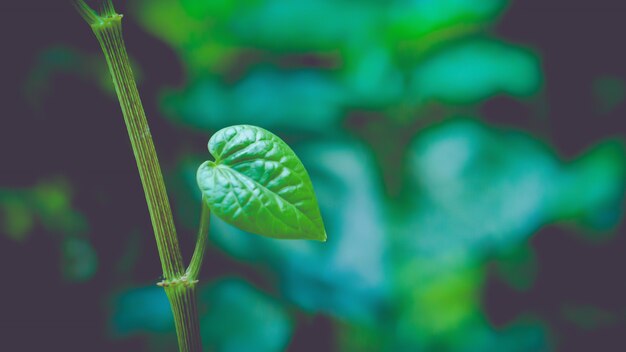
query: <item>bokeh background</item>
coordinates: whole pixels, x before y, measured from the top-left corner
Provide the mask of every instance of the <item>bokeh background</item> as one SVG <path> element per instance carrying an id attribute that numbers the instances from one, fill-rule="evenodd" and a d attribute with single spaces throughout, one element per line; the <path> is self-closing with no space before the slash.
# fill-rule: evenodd
<path id="1" fill-rule="evenodd" d="M 186 259 L 191 258 L 201 199 L 195 183 L 195 168 L 209 156 L 205 145 L 212 133 L 231 124 L 248 123 L 276 132 L 296 150 L 312 177 L 328 232 L 328 243 L 278 241 L 246 234 L 214 218 L 199 290 L 202 337 L 208 351 L 626 351 L 626 237 L 624 219 L 626 152 L 624 141 L 626 105 L 626 4 L 619 0 L 361 0 L 132 0 L 115 2 L 124 19 L 125 37 L 164 172 Z M 143 195 L 121 114 L 101 52 L 91 31 L 67 2 L 36 0 L 0 4 L 2 118 L 0 124 L 0 266 L 2 273 L 0 340 L 11 351 L 174 351 L 176 342 L 170 310 L 164 293 L 156 285 L 161 269 Z"/>

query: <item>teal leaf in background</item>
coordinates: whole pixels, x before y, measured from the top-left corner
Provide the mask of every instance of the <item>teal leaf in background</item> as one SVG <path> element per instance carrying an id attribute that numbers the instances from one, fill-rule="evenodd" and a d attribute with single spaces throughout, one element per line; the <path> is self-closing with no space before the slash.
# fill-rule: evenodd
<path id="1" fill-rule="evenodd" d="M 412 78 L 411 94 L 419 101 L 437 100 L 447 103 L 471 103 L 485 99 L 497 94 L 508 94 L 519 97 L 526 97 L 538 92 L 542 82 L 540 65 L 538 59 L 532 52 L 494 40 L 481 39 L 468 41 L 463 43 L 445 48 L 420 63 L 413 73 Z"/>
<path id="2" fill-rule="evenodd" d="M 354 41 L 368 40 L 379 31 L 383 23 L 385 13 L 382 6 L 374 1 L 364 1 L 358 2 L 326 0 L 275 0 L 271 1 L 258 2 L 254 6 L 244 9 L 232 18 L 231 28 L 241 42 L 265 47 L 276 50 L 321 50 L 335 48 L 349 44 Z"/>
<path id="3" fill-rule="evenodd" d="M 405 94 L 405 77 L 400 69 L 396 64 L 391 52 L 385 47 L 379 44 L 369 43 L 366 47 L 362 48 L 355 53 L 353 58 L 347 61 L 342 70 L 342 85 L 349 94 L 348 106 L 357 106 L 368 107 L 387 106 L 391 104 L 400 102 Z"/>
<path id="4" fill-rule="evenodd" d="M 626 147 L 623 141 L 607 139 L 597 144 L 574 161 L 564 170 L 562 179 L 556 186 L 555 191 L 556 195 L 548 205 L 552 214 L 560 220 L 570 221 L 582 226 L 587 230 L 606 231 L 617 225 L 624 212 L 623 197 L 626 192 Z"/>
<path id="5" fill-rule="evenodd" d="M 545 146 L 521 133 L 492 130 L 478 122 L 461 119 L 454 119 L 449 122 L 436 126 L 418 135 L 410 149 L 409 161 L 411 188 L 407 193 L 413 195 L 413 205 L 406 207 L 408 223 L 404 225 L 406 236 L 413 238 L 414 232 L 421 235 L 410 242 L 419 253 L 440 256 L 457 251 L 461 254 L 480 257 L 486 253 L 518 243 L 529 236 L 541 225 L 550 219 L 552 215 L 546 205 L 559 181 L 561 170 L 555 157 Z"/>
<path id="6" fill-rule="evenodd" d="M 168 118 L 184 125 L 204 131 L 232 124 L 251 124 L 273 129 L 287 129 L 320 132 L 337 126 L 342 114 L 341 108 L 346 96 L 339 85 L 331 79 L 330 75 L 315 71 L 282 72 L 273 70 L 255 70 L 233 86 L 226 86 L 214 78 L 204 77 L 182 91 L 167 91 L 163 96 L 162 106 Z"/>
<path id="7" fill-rule="evenodd" d="M 199 167 L 197 175 L 198 186 L 202 192 L 204 200 L 214 214 L 231 224 L 243 230 L 268 237 L 286 239 L 308 239 L 326 241 L 326 233 L 310 178 L 303 165 L 291 148 L 278 137 L 270 132 L 261 128 L 247 125 L 239 125 L 222 129 L 213 135 L 208 144 L 209 151 L 215 157 L 215 161 L 207 161 Z"/>
<path id="8" fill-rule="evenodd" d="M 63 240 L 61 247 L 62 258 L 61 263 L 62 272 L 64 277 L 69 280 L 79 282 L 83 282 L 91 279 L 96 272 L 98 265 L 98 257 L 95 249 L 87 239 L 78 237 L 68 237 Z"/>
<path id="9" fill-rule="evenodd" d="M 234 278 L 230 279 L 223 279 L 199 291 L 198 298 L 202 305 L 209 306 L 205 313 L 201 314 L 200 323 L 203 342 L 211 351 L 222 352 L 233 352 L 248 351 L 263 352 L 284 351 L 289 341 L 292 331 L 292 323 L 288 315 L 278 303 L 242 280 Z"/>
<path id="10" fill-rule="evenodd" d="M 133 334 L 142 332 L 163 333 L 167 333 L 171 331 L 171 326 L 173 323 L 173 318 L 166 295 L 162 288 L 155 286 L 129 289 L 115 294 L 111 297 L 109 312 L 110 331 L 114 336 L 121 337 L 126 337 Z"/>
<path id="11" fill-rule="evenodd" d="M 608 143 L 580 156 L 578 160 L 568 164 L 563 162 L 540 141 L 521 131 L 509 131 L 490 128 L 472 120 L 454 119 L 419 134 L 411 147 L 409 162 L 411 172 L 413 203 L 406 207 L 408 214 L 405 226 L 406 236 L 413 238 L 414 232 L 421 235 L 412 242 L 421 254 L 443 255 L 456 251 L 479 258 L 486 253 L 509 248 L 528 238 L 542 225 L 559 221 L 586 218 L 591 214 L 606 214 L 607 205 L 617 209 L 598 229 L 606 229 L 618 222 L 619 216 L 615 215 L 624 196 L 624 179 L 626 164 L 626 151 L 620 143 Z"/>

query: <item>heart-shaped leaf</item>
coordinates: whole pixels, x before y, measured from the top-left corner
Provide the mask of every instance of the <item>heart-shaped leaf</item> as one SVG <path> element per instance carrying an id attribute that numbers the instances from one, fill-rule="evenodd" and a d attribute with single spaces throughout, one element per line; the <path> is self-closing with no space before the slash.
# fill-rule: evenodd
<path id="1" fill-rule="evenodd" d="M 303 165 L 290 147 L 278 137 L 270 132 L 258 127 L 247 125 L 236 125 L 221 130 L 212 136 L 208 144 L 209 152 L 215 157 L 215 161 L 207 161 L 200 166 L 197 173 L 197 180 L 204 200 L 213 213 L 225 221 L 243 230 L 268 237 L 286 239 L 309 239 L 326 241 L 326 234 L 316 198 L 310 178 Z"/>

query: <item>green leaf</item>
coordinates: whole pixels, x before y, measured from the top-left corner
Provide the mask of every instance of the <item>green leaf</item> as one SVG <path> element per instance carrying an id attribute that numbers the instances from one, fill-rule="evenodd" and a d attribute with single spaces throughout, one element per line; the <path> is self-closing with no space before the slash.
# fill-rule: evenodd
<path id="1" fill-rule="evenodd" d="M 215 157 L 216 161 L 207 161 L 200 166 L 197 173 L 198 186 L 202 192 L 204 200 L 213 213 L 225 221 L 243 230 L 272 238 L 326 240 L 326 234 L 316 198 L 309 176 L 301 162 L 289 146 L 278 137 L 270 132 L 261 128 L 247 125 L 238 125 L 222 129 L 212 136 L 208 144 L 209 152 Z"/>

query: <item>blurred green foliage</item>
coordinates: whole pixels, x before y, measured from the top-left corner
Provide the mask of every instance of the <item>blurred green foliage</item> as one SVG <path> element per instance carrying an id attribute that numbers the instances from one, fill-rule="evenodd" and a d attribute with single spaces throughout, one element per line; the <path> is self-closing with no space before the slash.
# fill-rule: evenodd
<path id="1" fill-rule="evenodd" d="M 0 218 L 1 232 L 6 234 L 13 240 L 22 242 L 27 240 L 36 229 L 36 226 L 42 226 L 47 232 L 55 234 L 59 244 L 61 273 L 64 278 L 71 281 L 85 281 L 91 279 L 97 270 L 97 255 L 88 238 L 89 226 L 84 215 L 72 206 L 72 189 L 66 180 L 60 178 L 49 181 L 43 181 L 30 188 L 16 189 L 0 189 Z"/>
<path id="2" fill-rule="evenodd" d="M 217 2 L 183 1 L 136 1 L 134 12 L 145 28 L 163 39 L 178 52 L 188 73 L 188 83 L 181 89 L 164 91 L 162 106 L 168 117 L 186 126 L 202 129 L 217 129 L 229 124 L 247 123 L 275 129 L 301 130 L 325 133 L 338 127 L 347 109 L 396 110 L 387 112 L 393 118 L 413 118 L 417 107 L 432 101 L 467 104 L 501 93 L 527 97 L 537 92 L 541 84 L 539 64 L 535 56 L 530 52 L 491 38 L 483 31 L 506 4 L 502 1 L 488 1 L 479 5 L 469 1 L 428 1 L 406 2 L 294 1 L 277 1 Z"/>
<path id="3" fill-rule="evenodd" d="M 106 64 L 99 56 L 84 54 L 74 49 L 63 46 L 57 46 L 48 48 L 40 54 L 38 61 L 28 76 L 24 81 L 23 90 L 31 107 L 36 110 L 40 110 L 44 99 L 54 88 L 57 81 L 62 75 L 78 77 L 84 79 L 88 79 L 97 83 L 100 89 L 112 95 L 114 94 L 114 88 L 111 84 L 110 77 Z M 135 65 L 133 68 L 137 79 L 141 79 L 141 69 Z"/>

